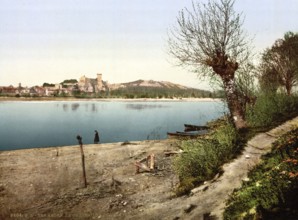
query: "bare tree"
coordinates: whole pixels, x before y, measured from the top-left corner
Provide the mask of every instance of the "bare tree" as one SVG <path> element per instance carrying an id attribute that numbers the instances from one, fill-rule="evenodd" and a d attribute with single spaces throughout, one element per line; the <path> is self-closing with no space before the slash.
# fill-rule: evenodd
<path id="1" fill-rule="evenodd" d="M 233 8 L 234 4 L 234 0 L 218 0 L 220 1 L 209 0 L 208 4 L 192 3 L 192 11 L 186 8 L 179 12 L 177 19 L 177 25 L 172 28 L 169 33 L 168 43 L 169 53 L 177 60 L 179 65 L 190 68 L 197 73 L 199 77 L 211 77 L 216 76 L 221 80 L 225 93 L 229 110 L 236 128 L 241 129 L 246 127 L 245 114 L 243 107 L 243 99 L 236 88 L 235 77 L 235 73 L 241 64 L 248 59 L 249 53 L 248 47 L 249 45 L 242 27 L 243 23 L 242 15 L 235 12 Z"/>

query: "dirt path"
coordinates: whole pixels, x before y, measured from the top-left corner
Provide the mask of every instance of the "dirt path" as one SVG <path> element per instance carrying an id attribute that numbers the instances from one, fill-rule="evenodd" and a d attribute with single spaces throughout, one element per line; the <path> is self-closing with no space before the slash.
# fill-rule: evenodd
<path id="1" fill-rule="evenodd" d="M 208 215 L 221 219 L 225 201 L 233 190 L 241 185 L 242 181 L 247 178 L 247 174 L 260 160 L 260 156 L 271 150 L 271 144 L 277 137 L 298 125 L 298 117 L 266 133 L 260 134 L 248 142 L 247 146 L 241 155 L 230 163 L 225 165 L 223 175 L 193 190 L 190 196 L 174 198 L 172 190 L 178 182 L 171 165 L 173 157 L 165 157 L 164 150 L 178 150 L 175 140 L 132 142 L 124 145 L 120 143 L 97 145 L 88 145 L 84 147 L 86 163 L 86 168 L 88 188 L 83 187 L 80 151 L 78 146 L 32 149 L 0 152 L 0 219 L 145 219 L 207 219 Z M 157 165 L 155 173 L 145 173 L 135 174 L 134 162 L 152 153 L 155 154 Z"/>

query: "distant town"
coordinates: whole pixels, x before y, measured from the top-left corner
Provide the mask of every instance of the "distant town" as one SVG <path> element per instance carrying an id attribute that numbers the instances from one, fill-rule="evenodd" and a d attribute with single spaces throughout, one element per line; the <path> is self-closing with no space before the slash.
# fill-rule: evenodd
<path id="1" fill-rule="evenodd" d="M 13 85 L 8 86 L 4 86 L 0 87 L 0 94 L 6 96 L 28 96 L 32 97 L 37 96 L 52 96 L 67 95 L 71 96 L 81 92 L 90 94 L 97 93 L 108 90 L 108 84 L 102 80 L 102 74 L 97 74 L 97 78 L 87 78 L 86 76 L 82 76 L 79 81 L 75 79 L 65 80 L 61 83 L 53 84 L 45 83 L 41 86 L 23 87 L 21 83 L 16 87 L 12 86 Z"/>
<path id="2" fill-rule="evenodd" d="M 17 87 L 11 86 L 0 86 L 0 96 L 13 97 L 66 97 L 89 98 L 161 98 L 181 98 L 196 97 L 200 98 L 204 97 L 213 98 L 217 98 L 221 96 L 220 91 L 212 92 L 205 90 L 196 89 L 169 82 L 148 80 L 138 80 L 133 82 L 125 83 L 111 84 L 106 81 L 103 81 L 103 74 L 97 73 L 95 78 L 89 78 L 84 75 L 79 78 L 79 80 L 75 79 L 67 79 L 60 83 L 54 84 L 45 82 L 42 86 L 24 87 L 20 82 Z"/>

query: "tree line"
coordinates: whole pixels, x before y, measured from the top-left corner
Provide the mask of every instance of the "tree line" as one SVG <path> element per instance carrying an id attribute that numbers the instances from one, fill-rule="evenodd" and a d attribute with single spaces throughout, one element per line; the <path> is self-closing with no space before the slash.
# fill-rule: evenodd
<path id="1" fill-rule="evenodd" d="M 205 90 L 193 89 L 168 88 L 148 87 L 137 86 L 135 87 L 131 87 L 121 88 L 109 91 L 109 96 L 111 97 L 128 98 L 221 98 L 222 93 L 218 92 L 220 91 L 213 92 Z"/>

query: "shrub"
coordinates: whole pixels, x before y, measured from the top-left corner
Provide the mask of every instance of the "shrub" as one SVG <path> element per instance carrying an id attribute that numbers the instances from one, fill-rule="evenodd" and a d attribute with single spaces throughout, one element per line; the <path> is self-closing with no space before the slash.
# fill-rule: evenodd
<path id="1" fill-rule="evenodd" d="M 291 117 L 294 113 L 298 111 L 298 96 L 289 96 L 285 94 L 264 93 L 258 96 L 257 100 L 254 106 L 247 109 L 247 115 L 246 113 L 247 120 L 250 126 L 256 127 L 263 126 L 269 126 L 284 119 Z"/>

